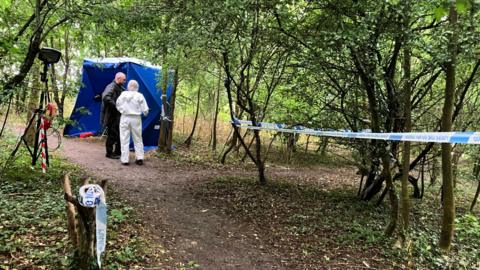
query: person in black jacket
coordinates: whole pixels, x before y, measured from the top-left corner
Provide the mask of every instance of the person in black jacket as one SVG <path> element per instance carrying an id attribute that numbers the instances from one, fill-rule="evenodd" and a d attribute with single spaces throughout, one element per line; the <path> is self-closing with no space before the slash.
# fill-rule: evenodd
<path id="1" fill-rule="evenodd" d="M 124 89 L 123 85 L 124 85 L 126 80 L 126 76 L 123 72 L 118 72 L 115 76 L 115 78 L 113 82 L 107 85 L 102 95 L 102 100 L 101 121 L 103 126 L 107 128 L 106 153 L 106 158 L 119 159 L 121 153 L 120 146 L 119 125 L 121 113 L 116 109 L 116 101 Z"/>

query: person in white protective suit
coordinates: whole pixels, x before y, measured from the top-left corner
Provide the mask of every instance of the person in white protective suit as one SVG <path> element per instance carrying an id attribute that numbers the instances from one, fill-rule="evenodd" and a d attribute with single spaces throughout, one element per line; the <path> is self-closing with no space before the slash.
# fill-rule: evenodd
<path id="1" fill-rule="evenodd" d="M 127 91 L 123 91 L 116 101 L 116 106 L 121 115 L 119 128 L 120 128 L 121 155 L 120 160 L 123 165 L 129 165 L 129 154 L 130 134 L 132 134 L 134 145 L 136 159 L 135 163 L 139 165 L 143 165 L 144 153 L 142 135 L 142 126 L 141 115 L 147 115 L 149 110 L 148 105 L 143 95 L 138 92 L 139 86 L 138 82 L 135 80 L 130 80 L 127 87 Z"/>

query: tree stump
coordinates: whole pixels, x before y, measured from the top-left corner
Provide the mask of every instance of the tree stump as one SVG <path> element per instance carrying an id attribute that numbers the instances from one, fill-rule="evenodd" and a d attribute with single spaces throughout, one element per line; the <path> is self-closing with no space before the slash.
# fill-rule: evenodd
<path id="1" fill-rule="evenodd" d="M 95 237 L 95 208 L 84 207 L 78 202 L 77 198 L 72 195 L 70 178 L 69 177 L 70 173 L 65 173 L 62 178 L 62 183 L 64 191 L 64 197 L 66 201 L 67 223 L 69 237 L 74 248 L 73 259 L 70 265 L 70 269 L 77 269 L 86 270 L 99 269 L 96 258 L 95 245 L 96 238 Z M 106 192 L 106 185 L 107 181 L 103 180 L 99 186 Z M 80 184 L 79 187 L 89 183 L 89 178 L 85 178 Z"/>

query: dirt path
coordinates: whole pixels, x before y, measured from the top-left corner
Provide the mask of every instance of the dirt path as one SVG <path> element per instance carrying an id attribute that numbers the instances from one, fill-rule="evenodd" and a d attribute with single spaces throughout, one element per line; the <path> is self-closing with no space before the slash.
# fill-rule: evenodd
<path id="1" fill-rule="evenodd" d="M 105 153 L 103 142 L 93 139 L 64 139 L 62 152 L 69 160 L 79 165 L 97 179 L 109 179 L 109 185 L 113 186 L 126 199 L 130 202 L 148 228 L 153 238 L 168 249 L 175 260 L 187 263 L 193 261 L 200 265 L 200 269 L 286 269 L 281 264 L 281 260 L 257 248 L 262 245 L 261 240 L 252 237 L 247 224 L 238 224 L 224 218 L 207 209 L 202 209 L 190 194 L 189 190 L 202 183 L 222 174 L 250 174 L 237 170 L 229 171 L 196 165 L 181 164 L 171 160 L 164 160 L 157 158 L 146 158 L 145 166 L 139 166 L 131 163 L 130 166 L 122 166 L 119 161 L 105 158 Z M 165 267 L 169 268 L 174 266 L 167 263 Z"/>

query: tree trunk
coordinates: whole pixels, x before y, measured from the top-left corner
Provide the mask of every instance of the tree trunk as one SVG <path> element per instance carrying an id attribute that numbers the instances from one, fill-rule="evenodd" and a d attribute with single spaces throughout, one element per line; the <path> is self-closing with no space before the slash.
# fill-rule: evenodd
<path id="1" fill-rule="evenodd" d="M 376 84 L 375 79 L 371 77 L 375 72 L 375 66 L 370 63 L 362 63 L 357 51 L 352 50 L 352 54 L 353 60 L 358 71 L 364 88 L 367 94 L 368 106 L 370 115 L 372 132 L 379 133 L 380 129 L 379 110 L 377 102 Z M 381 190 L 385 178 L 382 176 L 377 177 L 377 170 L 379 166 L 378 157 L 382 157 L 379 152 L 384 152 L 379 150 L 379 143 L 375 140 L 371 140 L 369 149 L 369 153 L 372 158 L 369 174 L 366 180 L 365 186 L 361 196 L 361 200 L 369 200 Z"/>
<path id="2" fill-rule="evenodd" d="M 59 88 L 56 82 L 57 80 L 57 76 L 56 72 L 55 67 L 54 65 L 51 66 L 51 70 L 50 77 L 52 82 L 51 85 L 51 92 L 52 90 L 54 100 L 57 105 L 58 110 L 59 114 L 61 110 L 63 113 L 63 104 L 60 103 Z M 59 108 L 62 107 L 62 109 Z"/>
<path id="3" fill-rule="evenodd" d="M 24 93 L 23 88 L 22 90 L 18 92 L 15 94 L 15 98 L 14 98 L 15 100 L 14 105 L 15 103 L 15 110 L 17 113 L 17 114 L 21 112 L 20 107 L 21 109 L 20 100 L 21 96 L 23 91 Z M 12 98 L 9 99 L 9 104 L 13 103 L 11 102 Z"/>
<path id="4" fill-rule="evenodd" d="M 401 192 L 402 216 L 403 231 L 406 233 L 408 229 L 409 225 L 409 220 L 410 204 L 408 192 L 409 169 L 410 161 L 410 142 L 407 141 L 402 144 L 404 145 L 402 161 L 402 176 L 401 180 L 402 186 Z M 411 80 L 410 76 L 411 72 L 411 54 L 410 49 L 407 45 L 404 50 L 404 59 L 403 63 L 404 75 L 404 112 L 405 124 L 404 131 L 408 133 L 411 131 Z"/>
<path id="5" fill-rule="evenodd" d="M 326 150 L 328 146 L 329 138 L 327 137 L 321 137 L 320 139 L 320 143 L 316 151 L 317 152 L 319 152 L 322 157 L 326 155 Z"/>
<path id="6" fill-rule="evenodd" d="M 361 200 L 368 201 L 374 197 L 377 193 L 381 191 L 383 185 L 384 177 L 381 175 L 378 176 L 377 171 L 379 168 L 379 162 L 377 158 L 376 158 L 372 160 L 372 161 L 368 172 L 363 191 L 361 193 L 361 197 L 360 195 Z M 375 154 L 376 154 L 376 150 L 373 150 Z"/>
<path id="7" fill-rule="evenodd" d="M 226 147 L 228 148 L 224 151 L 222 150 L 223 152 L 221 160 L 221 164 L 225 164 L 227 155 L 233 150 L 234 150 L 234 148 L 238 155 L 238 151 L 241 145 L 238 138 L 237 132 L 234 131 L 236 130 L 232 130 L 232 134 L 231 139 L 229 134 L 229 137 L 225 143 L 224 149 Z M 242 111 L 237 108 L 235 108 L 232 104 L 232 109 L 233 107 L 234 111 L 230 113 L 236 118 L 240 118 L 242 114 Z M 248 129 L 244 134 L 243 138 L 245 138 L 248 134 Z M 248 154 L 247 151 L 246 154 Z"/>
<path id="8" fill-rule="evenodd" d="M 479 179 L 480 171 L 480 149 L 478 149 L 476 153 L 475 160 L 475 164 L 473 168 L 473 172 L 472 172 L 475 177 L 475 178 L 477 181 L 477 187 L 476 192 L 473 199 L 470 207 L 470 211 L 473 212 L 474 207 L 475 207 L 477 200 L 480 194 L 480 177 Z"/>
<path id="9" fill-rule="evenodd" d="M 388 193 L 391 206 L 390 221 L 385 231 L 386 236 L 391 236 L 395 230 L 398 218 L 398 200 L 392 178 L 390 164 L 390 156 L 387 151 L 388 147 L 386 145 L 384 148 L 384 152 L 382 155 L 382 162 L 383 170 L 382 174 L 384 175 L 386 184 L 386 189 Z"/>
<path id="10" fill-rule="evenodd" d="M 369 183 L 376 173 L 376 163 L 373 159 L 369 177 L 367 179 L 366 189 L 362 196 L 362 199 L 370 198 L 381 190 L 383 180 L 386 180 L 386 190 L 388 190 L 391 207 L 391 219 L 386 229 L 385 234 L 389 236 L 394 232 L 397 223 L 398 215 L 398 200 L 392 178 L 390 164 L 390 148 L 388 147 L 388 143 L 372 140 L 372 156 L 376 156 L 375 152 L 380 153 L 383 168 L 381 177 L 377 177 L 369 187 L 367 184 Z M 357 52 L 352 51 L 355 65 L 360 74 L 361 79 L 367 94 L 371 122 L 372 132 L 380 132 L 380 116 L 377 99 L 376 82 L 372 77 L 375 72 L 375 66 L 370 63 L 362 63 Z"/>
<path id="11" fill-rule="evenodd" d="M 259 174 L 259 183 L 263 185 L 266 184 L 265 169 L 264 161 L 262 160 L 261 149 L 261 144 L 260 131 L 258 130 L 253 130 L 255 141 L 256 158 L 257 162 L 256 163 Z"/>
<path id="12" fill-rule="evenodd" d="M 67 200 L 66 206 L 67 216 L 67 226 L 70 240 L 71 240 L 73 246 L 76 247 L 78 241 L 76 232 L 77 230 L 77 225 L 78 227 L 75 217 L 76 214 L 75 209 L 75 205 Z M 62 185 L 66 196 L 70 196 L 73 197 L 72 191 L 71 190 L 70 173 L 65 173 L 62 178 Z"/>
<path id="13" fill-rule="evenodd" d="M 196 112 L 192 128 L 190 135 L 187 138 L 184 143 L 187 147 L 190 147 L 196 129 L 198 118 L 200 106 L 200 102 L 201 92 L 202 85 L 200 84 L 198 88 L 197 97 Z"/>
<path id="14" fill-rule="evenodd" d="M 232 126 L 236 135 L 237 139 L 243 147 L 247 154 L 257 167 L 259 179 L 259 183 L 263 185 L 267 183 L 267 180 L 265 174 L 265 169 L 264 162 L 261 158 L 261 142 L 258 130 L 254 130 L 254 135 L 256 142 L 256 157 L 251 152 L 243 139 L 240 135 L 239 129 L 233 122 L 235 118 L 233 106 L 233 101 L 231 85 L 231 78 L 228 56 L 228 52 L 223 52 L 223 61 L 224 65 L 223 67 L 226 75 L 225 86 L 227 93 L 229 107 L 230 111 L 230 115 L 232 123 Z M 253 115 L 252 115 L 252 126 L 257 124 Z"/>
<path id="15" fill-rule="evenodd" d="M 251 146 L 255 140 L 255 136 L 254 138 L 253 136 L 248 145 L 248 149 L 250 150 Z M 246 151 L 241 159 L 242 164 L 243 163 L 247 157 L 247 153 Z M 244 138 L 246 137 L 245 135 Z"/>
<path id="16" fill-rule="evenodd" d="M 463 153 L 463 151 L 459 148 L 461 147 L 460 145 L 456 145 L 453 150 L 452 165 L 452 175 L 453 179 L 452 180 L 454 187 L 455 189 L 457 185 L 458 164 Z"/>
<path id="17" fill-rule="evenodd" d="M 424 194 L 424 190 L 425 182 L 424 184 L 425 168 L 425 158 L 424 156 L 421 168 L 421 191 L 420 198 L 422 198 L 423 200 Z"/>
<path id="18" fill-rule="evenodd" d="M 68 91 L 68 75 L 70 68 L 70 51 L 71 45 L 69 35 L 69 30 L 67 27 L 65 30 L 65 34 L 64 38 L 65 42 L 65 50 L 63 60 L 64 58 L 64 66 L 65 64 L 63 77 L 62 90 L 61 95 L 58 101 L 56 101 L 57 103 L 59 114 L 63 119 L 64 117 L 65 109 L 64 107 L 66 95 Z"/>
<path id="19" fill-rule="evenodd" d="M 166 118 L 167 95 L 168 79 L 168 67 L 164 64 L 162 67 L 162 108 L 161 121 L 159 138 L 158 143 L 158 151 L 161 152 L 167 152 L 167 142 L 166 138 L 168 131 L 168 122 Z"/>
<path id="20" fill-rule="evenodd" d="M 6 123 L 7 123 L 10 111 L 12 102 L 12 97 L 10 97 L 9 102 L 7 106 L 7 109 L 5 115 L 0 131 L 0 138 L 1 138 L 5 129 Z"/>
<path id="21" fill-rule="evenodd" d="M 59 87 L 57 83 L 57 75 L 55 67 L 55 65 L 50 65 L 51 71 L 50 75 L 51 81 L 51 91 L 53 94 L 53 98 L 56 104 L 57 104 L 58 112 L 62 117 L 63 119 L 63 104 L 61 103 L 59 91 Z M 51 36 L 49 45 L 50 47 L 55 48 L 54 38 L 52 37 Z"/>
<path id="22" fill-rule="evenodd" d="M 30 95 L 29 100 L 27 107 L 28 107 L 27 117 L 28 121 L 34 116 L 34 112 L 38 109 L 40 97 L 42 90 L 42 86 L 40 80 L 40 65 L 36 65 L 33 67 L 32 80 L 33 82 Z M 29 128 L 26 132 L 25 137 L 26 141 L 29 146 L 33 146 L 35 142 L 35 136 L 36 130 L 35 121 Z"/>
<path id="23" fill-rule="evenodd" d="M 475 160 L 474 165 L 472 171 L 472 173 L 476 178 L 479 174 L 480 176 L 480 148 L 477 148 L 476 153 L 475 151 L 474 158 Z"/>
<path id="24" fill-rule="evenodd" d="M 480 194 L 480 180 L 477 175 L 476 177 L 477 181 L 477 187 L 476 192 L 472 201 L 470 208 L 470 212 L 473 212 L 474 207 L 475 207 L 477 200 Z"/>
<path id="25" fill-rule="evenodd" d="M 440 248 L 444 250 L 449 250 L 452 242 L 454 233 L 455 211 L 454 190 L 453 186 L 452 165 L 452 154 L 451 156 L 452 146 L 450 143 L 442 143 L 442 183 L 443 205 L 443 211 L 442 226 L 439 244 Z M 449 18 L 452 33 L 450 37 L 448 49 L 449 49 L 450 59 L 445 65 L 446 75 L 445 98 L 442 119 L 442 132 L 448 132 L 452 130 L 452 119 L 455 96 L 455 74 L 457 39 L 457 16 L 455 2 L 453 2 L 450 7 Z"/>
<path id="26" fill-rule="evenodd" d="M 176 96 L 179 80 L 179 67 L 177 66 L 174 70 L 174 78 L 173 87 L 170 100 L 170 111 L 169 115 L 170 123 L 170 129 L 168 130 L 167 143 L 167 153 L 171 153 L 173 141 L 173 137 L 174 119 L 175 108 Z"/>
<path id="27" fill-rule="evenodd" d="M 304 152 L 307 153 L 309 148 L 309 144 L 310 138 L 311 135 L 307 135 L 306 143 Z"/>
<path id="28" fill-rule="evenodd" d="M 19 113 L 23 112 L 22 113 L 26 111 L 26 107 L 25 106 L 27 102 L 28 93 L 27 89 L 23 88 L 22 88 L 19 99 L 19 104 L 17 104 L 17 112 Z"/>
<path id="29" fill-rule="evenodd" d="M 238 143 L 238 137 L 237 132 L 234 131 L 231 139 L 227 142 L 225 143 L 229 146 L 228 147 L 224 152 L 221 159 L 221 164 L 225 164 L 228 153 L 236 147 Z"/>
<path id="30" fill-rule="evenodd" d="M 219 109 L 220 99 L 220 95 L 221 81 L 222 73 L 220 68 L 219 71 L 219 76 L 218 80 L 217 85 L 215 100 L 215 106 L 213 123 L 212 132 L 212 150 L 215 151 L 216 151 L 217 143 L 217 125 Z"/>
<path id="31" fill-rule="evenodd" d="M 287 137 L 286 144 L 286 159 L 289 163 L 293 155 L 296 151 L 295 134 L 291 133 L 287 133 L 286 136 Z"/>

